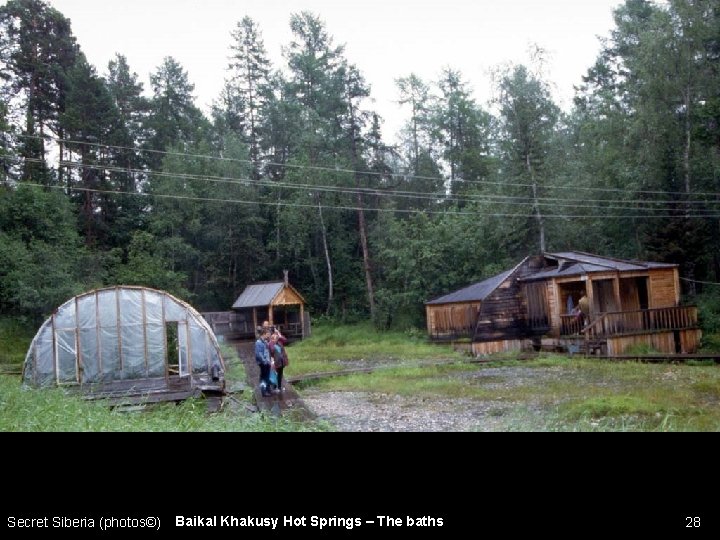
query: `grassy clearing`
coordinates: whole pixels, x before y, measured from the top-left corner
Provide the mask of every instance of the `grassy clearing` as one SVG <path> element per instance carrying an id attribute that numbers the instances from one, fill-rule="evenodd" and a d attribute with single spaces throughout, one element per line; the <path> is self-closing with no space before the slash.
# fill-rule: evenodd
<path id="1" fill-rule="evenodd" d="M 365 392 L 431 398 L 451 398 L 475 400 L 479 409 L 492 404 L 492 414 L 506 418 L 504 430 L 541 431 L 720 431 L 720 369 L 714 365 L 643 364 L 632 362 L 611 362 L 552 355 L 529 361 L 498 361 L 478 366 L 459 363 L 427 367 L 401 367 L 379 370 L 372 373 L 330 378 L 313 383 L 313 387 L 320 390 Z"/>
<path id="2" fill-rule="evenodd" d="M 434 360 L 459 360 L 464 357 L 447 346 L 441 346 L 428 343 L 424 335 L 417 332 L 377 331 L 370 323 L 347 326 L 326 325 L 313 328 L 313 336 L 288 347 L 290 364 L 285 373 L 290 376 L 316 372 L 345 370 L 350 362 L 360 366 L 365 361 L 367 365 L 388 364 L 396 362 L 412 362 Z"/>
<path id="3" fill-rule="evenodd" d="M 204 399 L 189 399 L 179 404 L 167 403 L 149 406 L 143 411 L 123 412 L 119 409 L 112 409 L 100 401 L 88 402 L 77 396 L 67 395 L 61 388 L 41 389 L 24 388 L 17 376 L 0 375 L 0 431 L 92 431 L 160 431 L 165 432 L 204 431 L 314 431 L 328 429 L 324 424 L 292 421 L 292 419 L 248 412 L 245 407 L 225 408 L 221 413 L 207 414 Z M 236 357 L 233 349 L 225 346 L 223 353 L 228 363 L 227 384 L 245 379 L 245 371 L 242 364 Z M 241 400 L 249 400 L 249 392 L 243 392 Z"/>
<path id="4" fill-rule="evenodd" d="M 10 318 L 0 317 L 0 364 L 18 364 L 23 362 L 30 343 L 36 332 L 21 321 Z"/>

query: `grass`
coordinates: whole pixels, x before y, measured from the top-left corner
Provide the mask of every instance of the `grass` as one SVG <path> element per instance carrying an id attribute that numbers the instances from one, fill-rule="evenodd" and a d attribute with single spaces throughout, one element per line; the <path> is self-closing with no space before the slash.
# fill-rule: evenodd
<path id="1" fill-rule="evenodd" d="M 415 333 L 377 332 L 368 323 L 352 326 L 320 326 L 315 328 L 312 337 L 288 347 L 291 363 L 285 374 L 292 375 L 322 371 L 337 371 L 352 366 L 376 366 L 374 373 L 346 375 L 306 382 L 300 387 L 326 391 L 350 391 L 423 397 L 431 401 L 437 398 L 471 400 L 487 408 L 489 416 L 502 420 L 501 428 L 510 431 L 720 431 L 720 368 L 712 363 L 698 362 L 681 365 L 602 361 L 557 355 L 543 355 L 533 360 L 514 360 L 511 355 L 498 356 L 483 365 L 463 363 L 466 357 L 451 350 L 449 346 L 429 344 Z M 248 412 L 244 406 L 212 415 L 206 414 L 203 400 L 188 400 L 178 405 L 160 404 L 141 412 L 127 413 L 65 394 L 61 389 L 35 390 L 22 388 L 18 376 L 0 375 L 0 431 L 289 431 L 330 429 L 324 423 L 306 423 Z M 6 356 L 16 362 L 22 361 L 32 335 L 20 325 L 0 319 L 0 335 Z M 227 384 L 245 380 L 245 371 L 233 348 L 222 346 L 227 361 Z M 243 405 L 250 404 L 250 391 L 240 394 Z M 426 361 L 442 361 L 442 365 L 420 365 Z"/>
<path id="2" fill-rule="evenodd" d="M 343 370 L 349 367 L 349 362 L 356 366 L 386 364 L 435 360 L 459 360 L 464 357 L 447 346 L 440 346 L 429 343 L 415 332 L 385 331 L 377 331 L 369 322 L 350 326 L 327 325 L 313 328 L 312 336 L 298 343 L 291 345 L 288 349 L 290 364 L 286 371 L 287 376 L 295 376 L 308 373 Z"/>
<path id="3" fill-rule="evenodd" d="M 32 329 L 19 320 L 11 318 L 0 317 L 0 364 L 19 364 L 23 362 L 30 343 L 37 329 Z"/>
<path id="4" fill-rule="evenodd" d="M 457 362 L 434 366 L 401 366 L 379 369 L 369 374 L 345 375 L 304 383 L 319 391 L 349 391 L 433 398 L 475 400 L 479 408 L 488 408 L 490 416 L 503 417 L 505 430 L 541 431 L 720 431 L 720 369 L 713 364 L 685 365 L 602 361 L 557 355 L 541 355 L 538 359 L 525 361 L 498 359 L 482 365 L 473 365 Z M 344 357 L 339 346 L 334 352 L 338 358 Z"/>
<path id="5" fill-rule="evenodd" d="M 83 432 L 123 431 L 174 432 L 197 431 L 315 431 L 328 429 L 324 424 L 313 422 L 298 422 L 289 418 L 248 412 L 246 407 L 225 408 L 219 413 L 208 415 L 204 399 L 188 399 L 179 404 L 165 403 L 149 406 L 144 411 L 124 412 L 117 408 L 110 408 L 101 401 L 87 401 L 75 395 L 69 395 L 61 388 L 35 389 L 23 387 L 18 376 L 0 375 L 0 431 L 24 431 Z M 228 369 L 226 375 L 229 386 L 233 381 L 245 381 L 245 370 L 232 348 L 223 347 L 223 354 L 226 359 Z M 241 402 L 249 403 L 251 391 L 242 393 Z"/>

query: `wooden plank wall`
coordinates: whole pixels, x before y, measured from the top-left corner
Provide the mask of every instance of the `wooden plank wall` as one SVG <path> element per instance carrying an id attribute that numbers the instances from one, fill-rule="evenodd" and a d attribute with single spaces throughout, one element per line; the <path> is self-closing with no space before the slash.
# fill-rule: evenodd
<path id="1" fill-rule="evenodd" d="M 630 347 L 640 345 L 646 345 L 661 353 L 676 354 L 675 338 L 673 330 L 666 332 L 659 332 L 617 337 L 607 339 L 607 355 L 612 356 L 626 353 Z M 697 329 L 688 329 L 686 330 L 679 330 L 681 353 L 688 354 L 696 352 L 699 347 L 701 335 L 701 330 Z"/>
<path id="2" fill-rule="evenodd" d="M 483 301 L 479 315 L 473 341 L 480 341 L 489 342 L 494 341 L 515 340 L 528 337 L 528 310 L 527 301 L 524 291 L 524 285 L 517 281 L 536 272 L 541 268 L 543 262 L 541 258 L 529 258 L 525 261 L 494 291 Z"/>
<path id="3" fill-rule="evenodd" d="M 303 304 L 302 299 L 289 287 L 284 287 L 273 300 L 272 305 L 298 305 Z"/>
<path id="4" fill-rule="evenodd" d="M 481 304 L 480 302 L 468 302 L 466 303 L 440 304 L 426 306 L 426 313 L 428 332 L 431 337 L 456 336 L 471 336 Z"/>
<path id="5" fill-rule="evenodd" d="M 668 269 L 658 269 L 650 272 L 649 294 L 649 308 L 671 307 L 677 305 L 677 299 L 680 292 L 676 289 L 675 268 Z"/>
<path id="6" fill-rule="evenodd" d="M 688 330 L 684 330 L 680 331 L 680 335 L 682 352 L 693 353 L 699 349 L 702 336 L 702 331 L 699 329 L 692 329 Z"/>
<path id="7" fill-rule="evenodd" d="M 531 340 L 515 339 L 517 340 L 503 340 L 499 341 L 477 342 L 472 342 L 472 351 L 473 355 L 477 356 L 493 354 L 501 352 L 514 351 L 518 351 L 531 348 L 532 344 Z"/>

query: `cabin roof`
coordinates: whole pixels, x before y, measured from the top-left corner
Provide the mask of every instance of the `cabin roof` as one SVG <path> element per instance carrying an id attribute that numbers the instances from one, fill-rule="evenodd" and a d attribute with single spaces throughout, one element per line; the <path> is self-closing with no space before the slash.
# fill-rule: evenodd
<path id="1" fill-rule="evenodd" d="M 239 309 L 253 307 L 268 306 L 284 286 L 284 281 L 278 281 L 276 282 L 267 282 L 251 284 L 246 287 L 233 304 L 232 309 Z"/>
<path id="2" fill-rule="evenodd" d="M 531 275 L 520 281 L 527 281 L 557 277 L 562 277 L 612 271 L 640 271 L 649 269 L 668 268 L 676 267 L 676 264 L 626 260 L 599 256 L 579 251 L 570 251 L 568 252 L 544 253 L 545 258 L 558 261 L 558 266 Z"/>
<path id="3" fill-rule="evenodd" d="M 482 301 L 491 293 L 506 279 L 515 271 L 515 268 L 509 270 L 480 282 L 468 286 L 456 291 L 426 302 L 427 305 L 476 301 Z"/>
<path id="4" fill-rule="evenodd" d="M 232 309 L 242 309 L 247 308 L 269 306 L 282 289 L 286 286 L 285 282 L 281 280 L 279 281 L 254 283 L 247 286 L 232 305 Z M 303 298 L 291 285 L 287 284 L 288 287 L 304 302 Z"/>

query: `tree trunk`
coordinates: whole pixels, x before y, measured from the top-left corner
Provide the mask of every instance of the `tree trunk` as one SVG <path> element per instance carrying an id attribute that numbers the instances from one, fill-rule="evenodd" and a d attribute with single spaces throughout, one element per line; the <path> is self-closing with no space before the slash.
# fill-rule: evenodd
<path id="1" fill-rule="evenodd" d="M 331 310 L 333 302 L 333 278 L 332 267 L 329 252 L 327 241 L 327 235 L 323 217 L 322 208 L 319 197 L 317 196 L 318 207 L 321 229 L 321 234 L 328 275 L 328 298 L 326 312 L 328 315 Z"/>
<path id="2" fill-rule="evenodd" d="M 349 101 L 349 110 L 351 122 L 350 134 L 351 140 L 351 148 L 355 171 L 355 183 L 357 190 L 358 219 L 360 243 L 363 257 L 363 267 L 364 271 L 371 318 L 374 318 L 375 312 L 374 292 L 368 245 L 367 236 L 367 230 L 361 192 L 361 182 L 359 170 L 361 166 L 361 157 L 357 145 L 357 135 L 358 131 L 355 113 L 351 98 Z"/>
<path id="3" fill-rule="evenodd" d="M 357 194 L 359 230 L 363 259 L 363 265 L 365 274 L 371 318 L 374 319 L 375 313 L 374 292 L 367 238 L 365 218 L 361 192 L 360 194 L 359 190 Z"/>
<path id="4" fill-rule="evenodd" d="M 280 222 L 281 204 L 280 206 L 281 198 L 281 194 L 278 188 L 278 202 L 276 206 L 276 218 L 275 222 L 276 226 L 276 250 L 275 257 L 276 263 L 280 258 L 280 243 L 281 235 L 280 226 Z"/>
<path id="5" fill-rule="evenodd" d="M 543 254 L 546 250 L 544 220 L 540 208 L 538 198 L 538 189 L 533 169 L 531 164 L 529 151 L 526 155 L 526 166 L 531 179 L 533 198 L 533 206 L 539 229 L 539 234 L 540 250 Z"/>
<path id="6" fill-rule="evenodd" d="M 684 234 L 688 237 L 694 234 L 692 226 L 691 228 L 692 213 L 690 201 L 691 189 L 691 170 L 690 163 L 691 145 L 692 141 L 691 132 L 690 107 L 691 103 L 691 89 L 689 85 L 685 88 L 684 96 L 685 114 L 685 142 L 683 152 L 683 164 L 685 191 L 686 196 L 685 215 L 686 225 Z M 696 288 L 694 280 L 695 276 L 695 262 L 688 258 L 685 263 L 687 290 L 689 296 L 694 297 L 696 293 Z"/>

